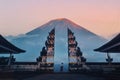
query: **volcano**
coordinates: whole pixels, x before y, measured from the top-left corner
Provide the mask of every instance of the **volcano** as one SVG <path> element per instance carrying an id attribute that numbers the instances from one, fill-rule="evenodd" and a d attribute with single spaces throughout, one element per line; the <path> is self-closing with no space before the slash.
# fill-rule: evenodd
<path id="1" fill-rule="evenodd" d="M 92 61 L 99 62 L 103 62 L 105 61 L 104 56 L 105 58 L 105 54 L 98 54 L 94 52 L 93 53 L 93 49 L 97 48 L 98 47 L 105 42 L 107 41 L 103 38 L 90 31 L 79 25 L 65 18 L 60 18 L 62 19 L 58 19 L 52 20 L 45 24 L 33 30 L 28 32 L 25 34 L 12 39 L 11 42 L 16 45 L 27 51 L 25 54 L 23 54 L 15 55 L 15 56 L 17 59 L 17 61 L 36 61 L 36 59 L 39 55 L 40 57 L 40 51 L 41 51 L 43 46 L 45 46 L 45 42 L 49 33 L 52 29 L 55 29 L 55 50 L 54 63 L 58 65 L 60 65 L 60 63 L 64 62 L 66 67 L 65 68 L 69 67 L 66 65 L 68 62 L 68 54 L 67 34 L 67 30 L 69 29 L 73 32 L 77 42 L 78 42 L 78 46 L 80 47 L 83 54 L 87 60 L 87 62 L 94 62 Z M 28 58 L 25 58 L 26 57 Z"/>
<path id="2" fill-rule="evenodd" d="M 77 30 L 77 28 L 79 32 L 80 31 L 82 36 L 82 34 L 87 35 L 91 35 L 89 34 L 94 35 L 98 36 L 92 32 L 91 32 L 88 30 L 79 25 L 78 25 L 75 23 L 65 18 L 61 18 L 59 19 L 52 20 L 45 24 L 41 26 L 40 26 L 37 28 L 25 34 L 28 35 L 33 35 L 38 34 L 42 34 L 42 32 L 47 32 L 54 28 L 57 28 L 58 27 L 64 30 L 64 28 L 67 28 L 65 27 L 72 29 L 73 30 Z"/>

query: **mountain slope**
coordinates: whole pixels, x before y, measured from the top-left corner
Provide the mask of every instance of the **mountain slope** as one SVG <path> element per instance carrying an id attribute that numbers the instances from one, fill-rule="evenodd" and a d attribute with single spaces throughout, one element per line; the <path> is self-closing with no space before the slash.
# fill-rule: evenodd
<path id="1" fill-rule="evenodd" d="M 52 20 L 45 24 L 41 26 L 40 26 L 37 28 L 25 34 L 30 35 L 41 34 L 41 31 L 45 31 L 46 30 L 47 31 L 57 27 L 65 28 L 66 27 L 72 29 L 79 29 L 83 34 L 85 34 L 83 33 L 88 34 L 86 33 L 91 34 L 97 35 L 95 34 L 92 32 L 91 32 L 88 30 L 79 25 L 78 25 L 71 21 L 65 18 L 60 18 L 62 19 L 58 19 Z"/>

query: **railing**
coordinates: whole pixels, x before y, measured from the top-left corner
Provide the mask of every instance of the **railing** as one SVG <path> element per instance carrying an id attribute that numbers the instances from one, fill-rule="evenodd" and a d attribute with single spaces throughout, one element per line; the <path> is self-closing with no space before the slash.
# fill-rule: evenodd
<path id="1" fill-rule="evenodd" d="M 0 71 L 5 71 L 9 70 L 18 71 L 34 71 L 38 69 L 38 65 L 9 65 L 11 66 L 5 65 L 0 65 Z"/>

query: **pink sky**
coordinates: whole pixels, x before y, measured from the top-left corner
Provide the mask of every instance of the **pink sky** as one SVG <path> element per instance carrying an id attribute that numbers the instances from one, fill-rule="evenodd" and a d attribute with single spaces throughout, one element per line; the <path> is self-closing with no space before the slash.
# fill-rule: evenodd
<path id="1" fill-rule="evenodd" d="M 101 36 L 105 37 L 109 37 L 109 36 L 120 32 L 120 0 L 1 0 L 0 3 L 0 34 L 5 35 L 14 35 L 23 34 L 49 21 L 50 20 L 58 18 L 67 18 L 78 24 L 91 31 Z"/>

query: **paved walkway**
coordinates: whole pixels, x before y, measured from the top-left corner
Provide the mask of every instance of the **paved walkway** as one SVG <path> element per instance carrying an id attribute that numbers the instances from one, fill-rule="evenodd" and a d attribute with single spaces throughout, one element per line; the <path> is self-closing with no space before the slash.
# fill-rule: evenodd
<path id="1" fill-rule="evenodd" d="M 41 74 L 34 77 L 25 79 L 22 80 L 105 80 L 103 78 L 99 77 L 90 76 L 81 74 Z"/>

